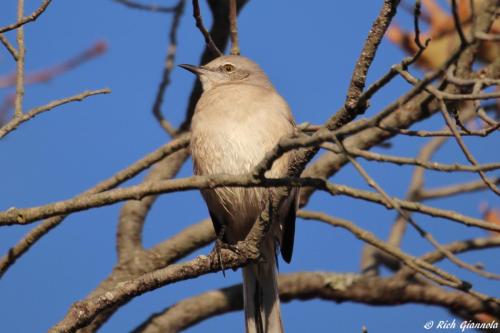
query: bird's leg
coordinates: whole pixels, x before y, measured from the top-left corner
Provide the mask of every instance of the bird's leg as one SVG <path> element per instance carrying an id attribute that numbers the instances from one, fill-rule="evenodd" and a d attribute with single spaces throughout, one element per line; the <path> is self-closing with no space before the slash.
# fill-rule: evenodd
<path id="1" fill-rule="evenodd" d="M 217 233 L 214 247 L 212 251 L 217 257 L 219 262 L 220 267 L 223 275 L 225 278 L 225 270 L 224 265 L 222 260 L 221 251 L 227 244 L 224 241 L 224 237 L 226 229 L 226 225 L 222 224 L 219 229 Z"/>
<path id="2" fill-rule="evenodd" d="M 237 244 L 229 244 L 224 238 L 226 231 L 226 224 L 221 224 L 216 232 L 217 235 L 212 253 L 213 255 L 217 256 L 218 261 L 222 272 L 225 278 L 225 268 L 223 262 L 221 253 L 223 248 L 231 251 L 239 255 L 240 251 Z"/>

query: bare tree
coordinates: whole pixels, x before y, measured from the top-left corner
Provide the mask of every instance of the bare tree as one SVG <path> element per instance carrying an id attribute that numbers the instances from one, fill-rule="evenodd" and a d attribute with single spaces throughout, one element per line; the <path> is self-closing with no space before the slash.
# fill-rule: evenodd
<path id="1" fill-rule="evenodd" d="M 261 260 L 260 243 L 277 213 L 275 208 L 291 187 L 301 187 L 300 219 L 317 221 L 345 229 L 366 243 L 359 273 L 321 272 L 302 272 L 279 276 L 281 301 L 320 299 L 338 302 L 348 301 L 374 305 L 427 304 L 443 308 L 475 325 L 498 330 L 500 303 L 498 296 L 480 293 L 473 284 L 442 268 L 439 263 L 444 260 L 484 278 L 499 280 L 500 276 L 480 265 L 466 262 L 458 256 L 462 253 L 500 247 L 500 217 L 488 207 L 481 218 L 426 204 L 430 200 L 454 196 L 474 191 L 490 191 L 499 196 L 500 178 L 490 174 L 500 168 L 500 162 L 480 163 L 466 143 L 465 137 L 477 137 L 486 140 L 498 139 L 500 90 L 494 89 L 500 81 L 500 26 L 498 0 L 451 0 L 449 11 L 443 9 L 433 0 L 416 1 L 411 5 L 395 0 L 384 0 L 368 34 L 352 73 L 344 104 L 321 125 L 301 124 L 294 135 L 283 138 L 249 174 L 176 178 L 177 173 L 189 157 L 190 120 L 201 89 L 199 82 L 193 86 L 183 124 L 177 129 L 162 115 L 163 96 L 170 83 L 170 76 L 175 63 L 179 22 L 186 9 L 193 12 L 194 22 L 207 43 L 200 60 L 201 65 L 221 54 L 231 40 L 231 54 L 239 54 L 237 16 L 248 1 L 207 0 L 214 19 L 211 30 L 206 30 L 198 1 L 189 4 L 182 0 L 170 7 L 146 4 L 130 0 L 114 0 L 119 4 L 135 9 L 172 15 L 168 46 L 161 80 L 151 112 L 170 138 L 169 142 L 81 194 L 71 198 L 44 205 L 26 208 L 13 208 L 0 212 L 0 226 L 35 224 L 31 230 L 0 258 L 0 278 L 39 240 L 64 221 L 65 217 L 76 212 L 124 202 L 119 218 L 116 243 L 118 261 L 110 274 L 84 299 L 73 304 L 61 321 L 53 326 L 50 332 L 95 332 L 122 306 L 135 297 L 168 285 L 227 269 L 237 269 L 249 263 Z M 176 235 L 149 249 L 144 248 L 141 237 L 148 213 L 158 197 L 169 193 L 219 187 L 271 187 L 281 190 L 261 215 L 246 239 L 234 248 L 223 248 L 219 256 L 213 253 L 181 261 L 194 251 L 213 242 L 216 236 L 208 219 L 188 227 Z M 83 100 L 93 95 L 110 93 L 109 88 L 87 91 L 28 110 L 23 107 L 24 85 L 46 81 L 105 50 L 102 43 L 69 61 L 39 73 L 25 74 L 24 26 L 34 22 L 50 6 L 51 0 L 44 0 L 35 12 L 25 15 L 23 0 L 18 0 L 17 22 L 0 28 L 0 40 L 16 65 L 15 75 L 0 78 L 0 87 L 15 87 L 15 93 L 2 104 L 3 122 L 0 129 L 0 139 L 33 118 L 71 102 Z M 178 332 L 211 317 L 242 309 L 241 284 L 218 290 L 211 290 L 169 306 L 145 320 L 134 332 Z M 354 222 L 307 209 L 309 198 L 317 191 L 380 205 L 398 213 L 388 238 L 381 239 Z M 380 169 L 390 163 L 409 167 L 414 169 L 405 198 L 394 197 L 384 189 L 358 160 L 375 161 Z M 466 226 L 488 230 L 489 237 L 461 239 L 443 245 L 418 222 L 419 215 L 437 217 Z M 366 78 L 384 35 L 410 54 L 367 87 Z M 416 157 L 407 157 L 371 152 L 371 148 L 385 144 L 396 136 L 409 136 L 416 140 L 428 140 Z M 369 118 L 359 117 L 370 109 L 370 100 L 398 76 L 409 83 L 408 90 Z M 424 183 L 426 169 L 444 173 L 466 172 L 477 174 L 477 180 L 430 188 Z M 264 175 L 275 160 L 288 151 L 295 151 L 298 157 L 289 178 L 269 179 Z M 351 165 L 373 190 L 369 191 L 335 183 L 329 179 L 347 165 Z M 402 239 L 411 227 L 435 249 L 421 256 L 401 250 Z M 434 155 L 446 141 L 453 141 L 468 162 L 448 164 L 433 161 Z M 398 8 L 409 11 L 414 21 L 414 31 L 406 32 L 392 22 Z M 409 129 L 414 125 L 431 117 L 441 118 L 443 130 Z M 124 187 L 118 186 L 147 169 L 151 169 L 141 184 Z M 16 30 L 15 46 L 3 33 Z M 419 77 L 410 70 L 415 67 L 425 69 L 425 75 Z M 382 266 L 392 271 L 388 277 L 380 274 Z M 420 29 L 421 20 L 429 26 L 428 32 Z"/>

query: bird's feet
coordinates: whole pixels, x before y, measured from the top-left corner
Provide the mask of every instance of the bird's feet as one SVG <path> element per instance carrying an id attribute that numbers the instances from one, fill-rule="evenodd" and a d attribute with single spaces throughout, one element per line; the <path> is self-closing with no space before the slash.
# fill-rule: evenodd
<path id="1" fill-rule="evenodd" d="M 221 270 L 225 278 L 225 269 L 221 253 L 223 249 L 231 251 L 237 254 L 240 252 L 238 248 L 238 245 L 234 244 L 229 244 L 224 241 L 220 238 L 219 237 L 215 240 L 215 244 L 213 249 L 211 255 L 212 256 L 216 257 Z"/>

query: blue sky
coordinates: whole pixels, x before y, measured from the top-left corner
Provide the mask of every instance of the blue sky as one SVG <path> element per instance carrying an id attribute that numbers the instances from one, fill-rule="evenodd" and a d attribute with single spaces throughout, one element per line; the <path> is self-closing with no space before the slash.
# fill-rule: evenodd
<path id="1" fill-rule="evenodd" d="M 110 87 L 112 95 L 92 97 L 81 103 L 68 104 L 28 122 L 0 142 L 0 209 L 38 205 L 71 197 L 87 189 L 160 146 L 168 139 L 151 114 L 151 108 L 161 74 L 171 16 L 132 10 L 107 0 L 54 1 L 38 21 L 26 26 L 27 72 L 56 64 L 75 55 L 99 40 L 106 41 L 109 48 L 106 54 L 48 83 L 26 87 L 25 109 L 86 90 Z M 312 1 L 255 1 L 246 6 L 239 21 L 242 53 L 258 62 L 290 105 L 298 122 L 322 123 L 342 105 L 352 69 L 367 33 L 383 1 Z M 22 257 L 0 281 L 0 331 L 22 333 L 43 332 L 62 319 L 71 303 L 85 297 L 111 270 L 115 262 L 115 231 L 121 203 L 105 208 L 73 214 Z M 314 331 L 360 332 L 364 323 L 371 332 L 422 332 L 425 321 L 452 319 L 445 310 L 427 306 L 374 307 L 349 303 L 341 304 L 319 301 L 295 302 L 283 305 L 283 319 L 288 332 Z M 299 221 L 293 263 L 279 265 L 282 272 L 308 271 L 358 272 L 362 243 L 348 233 L 319 223 Z M 140 323 L 150 314 L 191 295 L 240 282 L 240 272 L 227 275 L 214 274 L 169 286 L 137 298 L 125 306 L 100 330 L 105 333 L 128 331 Z M 152 210 L 145 227 L 144 242 L 148 248 L 208 215 L 199 194 L 195 191 L 161 196 Z M 396 214 L 376 206 L 346 198 L 316 194 L 309 207 L 349 219 L 385 238 Z M 181 123 L 194 76 L 176 67 L 162 111 L 175 124 Z M 195 27 L 188 4 L 179 31 L 177 62 L 197 64 L 204 41 Z M 413 169 L 361 162 L 374 178 L 392 195 L 404 196 Z M 416 220 L 441 242 L 487 235 L 484 231 L 465 228 L 447 221 L 417 215 Z M 487 193 L 477 193 L 433 202 L 437 206 L 479 217 L 479 203 L 484 202 L 499 206 L 498 199 Z M 404 53 L 384 39 L 370 73 L 368 81 L 373 81 L 401 59 Z M 212 319 L 192 328 L 187 332 L 242 331 L 243 313 L 237 312 Z M 375 98 L 367 115 L 372 115 L 409 88 L 405 82 L 397 78 Z M 497 135 L 489 140 L 468 139 L 467 143 L 481 162 L 493 162 Z M 471 281 L 478 290 L 499 296 L 498 284 L 476 277 L 445 262 L 441 266 Z M 0 229 L 0 251 L 2 255 L 33 226 Z M 421 139 L 398 138 L 392 141 L 394 154 L 413 156 L 425 141 Z M 445 175 L 429 172 L 426 181 L 431 187 L 474 179 L 470 174 Z M 368 188 L 352 167 L 345 167 L 332 181 L 362 188 Z M 410 229 L 402 247 L 411 253 L 420 254 L 431 248 Z M 494 270 L 499 252 L 491 250 L 462 256 L 470 262 L 480 261 Z M 445 162 L 465 162 L 454 142 L 449 141 L 436 159 Z M 15 21 L 16 0 L 6 0 L 1 5 L 0 26 Z M 11 73 L 14 67 L 6 50 L 0 50 L 0 75 Z M 444 125 L 441 118 L 422 123 L 418 128 L 436 129 Z M 396 19 L 402 26 L 409 23 L 409 16 L 401 10 Z M 191 175 L 191 166 L 188 162 L 179 176 Z M 38 1 L 28 1 L 26 13 L 36 8 Z M 0 91 L 0 99 L 12 91 Z M 208 26 L 211 17 L 204 15 Z M 127 183 L 136 184 L 142 177 Z M 209 14 L 204 4 L 201 11 Z"/>

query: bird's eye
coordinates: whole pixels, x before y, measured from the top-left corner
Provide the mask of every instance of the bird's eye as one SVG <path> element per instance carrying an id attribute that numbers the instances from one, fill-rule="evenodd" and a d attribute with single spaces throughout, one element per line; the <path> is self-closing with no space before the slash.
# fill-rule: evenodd
<path id="1" fill-rule="evenodd" d="M 235 69 L 235 67 L 231 64 L 226 64 L 222 66 L 222 70 L 227 73 L 230 73 L 234 71 Z"/>

